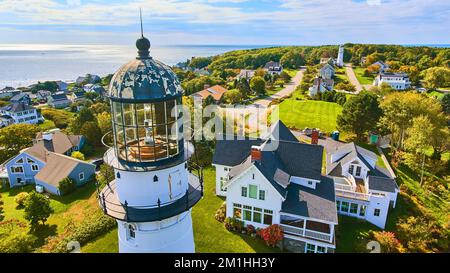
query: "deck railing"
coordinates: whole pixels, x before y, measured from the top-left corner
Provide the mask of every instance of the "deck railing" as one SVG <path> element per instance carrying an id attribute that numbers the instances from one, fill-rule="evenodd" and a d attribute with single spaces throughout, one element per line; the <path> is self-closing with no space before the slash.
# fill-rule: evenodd
<path id="1" fill-rule="evenodd" d="M 333 236 L 331 234 L 314 231 L 297 227 L 284 224 L 280 224 L 280 225 L 285 233 L 299 236 L 311 238 L 323 241 L 330 242 L 330 244 L 333 240 Z"/>

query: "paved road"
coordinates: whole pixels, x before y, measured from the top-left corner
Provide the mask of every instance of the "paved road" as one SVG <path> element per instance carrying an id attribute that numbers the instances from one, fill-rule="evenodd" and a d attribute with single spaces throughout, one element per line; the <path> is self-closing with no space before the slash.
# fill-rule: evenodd
<path id="1" fill-rule="evenodd" d="M 273 100 L 283 98 L 288 96 L 293 93 L 302 80 L 304 71 L 300 69 L 297 73 L 292 79 L 290 83 L 286 84 L 284 88 L 278 92 L 274 94 L 269 97 L 262 99 L 256 101 L 252 104 L 250 106 L 264 107 L 268 107 Z"/>
<path id="2" fill-rule="evenodd" d="M 346 73 L 351 84 L 353 84 L 356 88 L 356 94 L 360 93 L 363 89 L 362 85 L 359 82 L 354 72 L 351 64 L 345 64 Z"/>

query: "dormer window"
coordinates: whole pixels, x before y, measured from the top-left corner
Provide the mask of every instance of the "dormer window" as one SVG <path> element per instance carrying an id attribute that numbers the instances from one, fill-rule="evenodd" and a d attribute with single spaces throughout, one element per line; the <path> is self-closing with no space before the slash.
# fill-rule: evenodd
<path id="1" fill-rule="evenodd" d="M 154 183 L 155 182 L 158 182 L 158 177 L 156 174 L 153 178 Z"/>

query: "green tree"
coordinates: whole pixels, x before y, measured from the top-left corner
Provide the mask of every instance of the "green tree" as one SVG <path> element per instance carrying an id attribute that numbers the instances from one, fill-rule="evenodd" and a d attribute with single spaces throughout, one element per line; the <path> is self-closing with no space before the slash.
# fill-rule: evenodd
<path id="1" fill-rule="evenodd" d="M 337 121 L 337 125 L 341 130 L 351 132 L 355 134 L 359 140 L 363 139 L 365 134 L 370 130 L 375 129 L 378 121 L 382 114 L 379 104 L 377 96 L 371 93 L 365 92 L 361 92 L 359 95 L 352 97 L 344 104 L 342 113 L 338 116 Z"/>
<path id="2" fill-rule="evenodd" d="M 434 67 L 428 69 L 423 72 L 424 80 L 424 85 L 426 88 L 435 89 L 441 87 L 446 87 L 450 86 L 450 68 L 438 67 Z"/>
<path id="3" fill-rule="evenodd" d="M 227 91 L 224 95 L 224 101 L 227 103 L 232 104 L 236 104 L 242 101 L 242 96 L 240 91 L 236 89 L 234 89 Z"/>
<path id="4" fill-rule="evenodd" d="M 76 182 L 72 179 L 68 177 L 65 178 L 59 182 L 59 186 L 58 187 L 59 190 L 61 195 L 66 195 L 72 192 L 76 189 Z"/>
<path id="5" fill-rule="evenodd" d="M 299 50 L 290 50 L 281 57 L 280 62 L 285 68 L 296 69 L 304 65 L 305 65 L 305 63 L 304 54 Z"/>
<path id="6" fill-rule="evenodd" d="M 189 66 L 189 67 L 194 68 L 196 68 L 201 69 L 206 67 L 212 62 L 212 58 L 210 57 L 196 57 L 192 59 L 191 60 Z"/>
<path id="7" fill-rule="evenodd" d="M 280 77 L 285 83 L 289 83 L 290 82 L 292 78 L 287 72 L 283 71 L 280 75 Z"/>
<path id="8" fill-rule="evenodd" d="M 251 88 L 256 94 L 261 95 L 265 94 L 266 83 L 264 79 L 263 78 L 259 76 L 254 76 L 250 81 L 250 86 Z"/>
<path id="9" fill-rule="evenodd" d="M 80 134 L 86 137 L 86 138 L 88 142 L 89 143 L 94 146 L 99 146 L 101 143 L 102 134 L 101 130 L 98 125 L 97 122 L 92 121 L 88 121 L 88 122 L 83 123 L 80 129 Z"/>
<path id="10" fill-rule="evenodd" d="M 21 150 L 30 146 L 33 144 L 33 140 L 39 130 L 38 126 L 27 124 L 14 124 L 1 129 L 0 130 L 0 147 L 2 147 L 0 150 L 0 162 L 4 163 L 3 162 L 12 157 L 18 154 Z"/>
<path id="11" fill-rule="evenodd" d="M 44 224 L 53 211 L 50 205 L 50 200 L 45 196 L 36 192 L 31 192 L 26 200 L 24 204 L 24 218 L 29 221 L 33 229 L 40 223 Z"/>
<path id="12" fill-rule="evenodd" d="M 112 182 L 115 178 L 115 176 L 114 169 L 110 166 L 106 164 L 102 164 L 99 171 L 96 175 L 96 178 L 98 182 L 101 187 L 105 186 L 107 183 Z"/>
<path id="13" fill-rule="evenodd" d="M 21 222 L 15 219 L 11 219 L 11 220 L 0 222 L 0 253 L 28 253 L 32 252 L 37 240 L 37 237 L 29 233 L 26 223 Z"/>
<path id="14" fill-rule="evenodd" d="M 445 113 L 450 115 L 450 94 L 448 93 L 446 94 L 445 94 L 441 101 L 442 106 Z"/>
<path id="15" fill-rule="evenodd" d="M 247 99 L 251 92 L 251 89 L 249 84 L 246 78 L 241 78 L 237 85 L 237 89 L 241 92 L 242 97 L 245 99 Z"/>
<path id="16" fill-rule="evenodd" d="M 90 108 L 83 107 L 79 112 L 77 116 L 75 117 L 71 123 L 71 131 L 76 134 L 82 134 L 81 130 L 84 125 L 89 122 L 97 123 L 97 120 L 93 112 Z"/>

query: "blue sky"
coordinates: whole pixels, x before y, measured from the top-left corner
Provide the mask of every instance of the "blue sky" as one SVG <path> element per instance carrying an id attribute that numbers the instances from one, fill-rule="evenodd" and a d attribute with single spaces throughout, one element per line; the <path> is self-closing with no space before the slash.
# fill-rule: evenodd
<path id="1" fill-rule="evenodd" d="M 198 44 L 217 44 L 274 45 L 291 44 L 300 45 L 335 44 L 348 42 L 410 44 L 450 44 L 450 1 L 436 0 L 260 0 L 136 0 L 129 1 L 117 0 L 0 0 L 0 43 L 48 43 L 71 44 L 128 44 L 135 39 L 139 32 L 139 8 L 142 6 L 146 36 L 150 37 L 153 44 L 161 45 Z"/>

